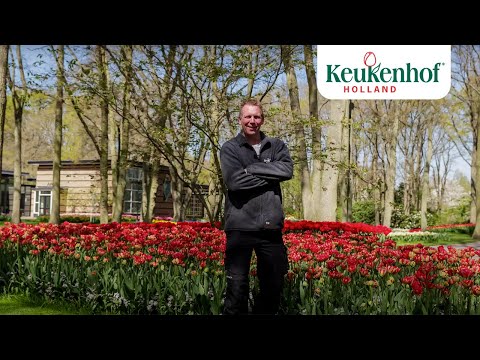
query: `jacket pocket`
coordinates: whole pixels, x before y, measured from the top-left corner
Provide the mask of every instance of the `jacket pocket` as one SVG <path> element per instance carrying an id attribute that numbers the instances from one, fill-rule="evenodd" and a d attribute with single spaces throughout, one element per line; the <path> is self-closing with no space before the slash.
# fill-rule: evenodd
<path id="1" fill-rule="evenodd" d="M 279 194 L 278 196 L 272 191 L 270 191 L 265 194 L 262 204 L 262 218 L 263 222 L 262 226 L 266 229 L 282 229 L 284 222 L 284 214 L 282 205 Z"/>

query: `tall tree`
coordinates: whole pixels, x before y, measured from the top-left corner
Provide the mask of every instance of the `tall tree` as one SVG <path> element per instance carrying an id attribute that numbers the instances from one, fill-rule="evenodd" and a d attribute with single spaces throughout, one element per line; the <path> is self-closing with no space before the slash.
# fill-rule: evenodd
<path id="1" fill-rule="evenodd" d="M 300 177 L 302 197 L 303 219 L 312 219 L 311 211 L 312 207 L 312 190 L 311 186 L 306 147 L 304 125 L 301 111 L 297 77 L 293 60 L 294 46 L 288 45 L 282 45 L 282 62 L 283 60 L 286 75 L 288 91 L 295 132 L 295 144 L 293 147 L 293 157 L 296 161 L 295 173 Z"/>
<path id="2" fill-rule="evenodd" d="M 362 200 L 373 201 L 375 225 L 379 225 L 382 221 L 384 192 L 383 169 L 384 159 L 382 137 L 380 134 L 382 128 L 380 110 L 375 102 L 360 101 L 356 101 L 355 106 L 357 110 L 355 114 L 354 123 L 359 125 L 355 127 L 356 131 L 354 137 L 361 138 L 364 143 L 363 153 L 364 163 L 363 168 L 355 170 L 355 175 L 366 188 L 359 187 L 356 191 L 358 191 L 357 196 Z"/>
<path id="3" fill-rule="evenodd" d="M 318 91 L 315 72 L 313 50 L 311 45 L 304 45 L 305 68 L 308 85 L 309 122 L 311 130 L 311 150 L 312 156 L 310 161 L 311 167 L 308 172 L 309 178 L 309 188 L 310 206 L 307 219 L 316 221 L 321 220 L 319 209 L 321 208 L 322 200 L 322 192 L 318 189 L 322 189 L 322 171 L 321 144 L 322 134 L 319 120 Z"/>
<path id="4" fill-rule="evenodd" d="M 475 187 L 477 196 L 476 197 L 476 225 L 472 237 L 474 239 L 480 239 L 480 196 L 477 195 L 480 194 L 480 157 L 477 151 L 477 153 L 475 164 L 476 175 L 475 182 Z M 480 121 L 477 121 L 476 138 L 476 143 L 480 145 Z"/>
<path id="5" fill-rule="evenodd" d="M 437 126 L 434 130 L 432 144 L 433 142 L 432 162 L 431 162 L 434 188 L 436 192 L 436 211 L 439 212 L 444 208 L 445 201 L 445 197 L 447 193 L 447 182 L 449 174 L 452 170 L 454 157 L 455 157 L 455 146 L 447 134 L 443 131 L 443 127 Z"/>
<path id="6" fill-rule="evenodd" d="M 14 171 L 14 187 L 13 198 L 12 219 L 12 223 L 20 223 L 21 219 L 21 191 L 22 169 L 22 127 L 23 113 L 27 98 L 28 92 L 21 51 L 21 47 L 17 44 L 16 49 L 16 59 L 17 63 L 15 65 L 15 58 L 12 51 L 12 57 L 13 65 L 12 74 L 7 72 L 10 90 L 12 94 L 15 124 L 14 133 L 15 150 Z M 21 81 L 21 86 L 17 86 L 15 82 L 17 71 Z"/>
<path id="7" fill-rule="evenodd" d="M 478 217 L 479 209 L 475 206 L 478 202 L 478 192 L 477 179 L 480 175 L 477 172 L 477 166 L 476 164 L 479 160 L 478 141 L 477 143 L 478 136 L 477 132 L 480 120 L 480 45 L 456 45 L 452 47 L 452 82 L 454 86 L 452 87 L 454 96 L 464 104 L 464 111 L 465 115 L 460 118 L 465 119 L 469 122 L 469 131 L 466 132 L 471 141 L 467 141 L 462 134 L 461 127 L 457 124 L 453 115 L 452 118 L 452 123 L 458 135 L 458 139 L 471 155 L 471 194 L 472 198 L 470 222 L 477 222 L 478 228 Z"/>
<path id="8" fill-rule="evenodd" d="M 403 177 L 403 211 L 405 215 L 409 215 L 412 211 L 416 211 L 420 208 L 418 208 L 416 199 L 420 199 L 419 192 L 422 190 L 419 187 L 422 172 L 420 168 L 422 164 L 425 140 L 425 123 L 424 119 L 427 118 L 428 110 L 421 101 L 415 101 L 410 103 L 412 106 L 410 111 L 408 111 L 406 116 L 400 119 L 401 126 L 399 130 L 398 148 L 403 156 L 398 158 L 400 172 Z"/>
<path id="9" fill-rule="evenodd" d="M 374 187 L 379 185 L 381 205 L 383 209 L 383 215 L 382 224 L 386 226 L 390 226 L 394 204 L 394 193 L 395 187 L 397 157 L 396 152 L 398 139 L 399 125 L 399 119 L 402 115 L 400 110 L 403 102 L 390 100 L 375 100 L 364 104 L 368 109 L 366 113 L 370 115 L 373 119 L 373 125 L 370 131 L 374 133 L 371 139 L 373 150 L 373 162 L 380 158 L 381 166 L 381 174 L 377 182 L 375 178 L 373 183 L 377 183 Z M 375 163 L 375 173 L 377 168 Z"/>
<path id="10" fill-rule="evenodd" d="M 112 221 L 118 221 L 116 220 L 117 188 L 117 184 L 119 175 L 118 168 L 120 152 L 121 140 L 120 130 L 123 117 L 118 120 L 116 116 L 116 101 L 113 101 L 112 107 L 114 111 L 109 111 L 108 115 L 109 119 L 109 123 L 108 127 L 109 131 L 109 143 L 108 148 L 110 159 L 110 164 L 112 179 L 111 185 L 113 190 L 112 195 Z M 107 71 L 107 81 L 113 89 L 114 83 L 112 79 L 110 71 Z M 107 48 L 111 59 L 115 62 L 115 57 L 112 56 L 112 51 Z M 123 204 L 121 204 L 120 213 L 123 209 Z M 116 90 L 112 90 L 113 93 Z"/>
<path id="11" fill-rule="evenodd" d="M 427 203 L 429 196 L 429 180 L 430 164 L 432 156 L 433 148 L 432 138 L 433 136 L 433 123 L 429 116 L 427 119 L 427 151 L 424 169 L 422 179 L 421 205 L 421 229 L 426 231 L 427 225 Z"/>
<path id="12" fill-rule="evenodd" d="M 341 219 L 343 221 L 352 222 L 352 216 L 353 192 L 352 185 L 353 149 L 353 133 L 352 129 L 353 125 L 351 114 L 353 108 L 353 104 L 351 100 L 348 100 L 346 104 L 347 107 L 343 124 L 342 132 L 341 159 L 341 164 L 338 183 L 339 183 L 339 196 L 338 203 L 342 210 Z"/>
<path id="13" fill-rule="evenodd" d="M 303 50 L 306 75 L 308 86 L 308 105 L 309 115 L 307 119 L 302 115 L 299 88 L 295 65 L 295 46 L 281 45 L 281 54 L 287 81 L 288 94 L 294 132 L 292 151 L 292 156 L 295 162 L 295 174 L 300 180 L 301 200 L 304 220 L 336 221 L 338 173 L 341 150 L 341 133 L 346 114 L 346 102 L 331 102 L 330 115 L 330 121 L 326 128 L 326 149 L 323 154 L 321 148 L 322 140 L 321 123 L 319 119 L 318 92 L 313 63 L 313 51 L 311 46 L 304 46 Z"/>
<path id="14" fill-rule="evenodd" d="M 397 156 L 396 151 L 398 139 L 399 124 L 400 112 L 399 107 L 401 105 L 388 100 L 383 103 L 385 103 L 385 110 L 392 108 L 392 112 L 385 111 L 384 115 L 385 125 L 389 124 L 391 126 L 387 129 L 386 136 L 386 160 L 385 183 L 385 189 L 384 212 L 383 225 L 390 228 L 392 215 L 394 207 L 394 196 L 396 173 Z"/>
<path id="15" fill-rule="evenodd" d="M 133 47 L 129 45 L 121 47 L 122 62 L 120 64 L 124 77 L 124 82 L 122 108 L 119 127 L 119 147 L 118 164 L 116 174 L 111 174 L 115 177 L 114 200 L 112 214 L 112 221 L 121 222 L 121 217 L 123 210 L 123 206 L 126 183 L 128 163 L 129 143 L 130 125 L 129 116 L 131 104 L 132 78 L 132 70 Z"/>
<path id="16" fill-rule="evenodd" d="M 322 212 L 321 219 L 324 221 L 337 221 L 337 216 L 336 212 L 337 206 L 339 168 L 339 164 L 341 157 L 341 144 L 343 124 L 345 122 L 348 112 L 349 101 L 345 100 L 330 100 L 330 117 L 326 132 L 327 137 L 326 140 L 326 157 L 322 175 L 322 185 L 321 189 L 322 193 Z"/>
<path id="17" fill-rule="evenodd" d="M 144 188 L 142 204 L 142 220 L 149 222 L 153 217 L 153 212 L 155 205 L 155 197 L 159 184 L 158 178 L 160 173 L 160 161 L 167 161 L 170 169 L 171 189 L 172 198 L 174 202 L 174 214 L 177 220 L 182 220 L 177 201 L 178 188 L 183 188 L 183 182 L 178 181 L 178 176 L 183 170 L 175 164 L 175 147 L 178 143 L 169 141 L 168 134 L 176 135 L 175 129 L 169 130 L 168 126 L 176 105 L 174 99 L 180 76 L 180 70 L 188 48 L 175 45 L 169 46 L 140 46 L 139 53 L 143 60 L 136 64 L 133 81 L 136 85 L 136 92 L 132 92 L 131 104 L 136 111 L 136 116 L 132 116 L 132 127 L 143 137 L 149 141 L 143 146 L 142 159 L 144 163 Z M 181 146 L 185 145 L 182 139 Z M 180 197 L 183 192 L 180 189 Z"/>
<path id="18" fill-rule="evenodd" d="M 3 155 L 4 133 L 5 128 L 6 108 L 7 99 L 6 95 L 7 77 L 8 65 L 8 61 L 9 45 L 0 45 L 0 184 L 2 183 Z"/>
<path id="19" fill-rule="evenodd" d="M 64 68 L 64 45 L 58 45 L 56 51 L 52 46 L 52 52 L 56 60 L 57 66 L 57 79 L 55 105 L 55 126 L 53 164 L 53 177 L 52 200 L 52 207 L 49 222 L 53 224 L 60 224 L 60 177 L 63 134 L 63 106 L 64 98 L 63 100 Z"/>
<path id="20" fill-rule="evenodd" d="M 108 222 L 108 123 L 109 119 L 108 114 L 109 111 L 108 106 L 108 96 L 107 69 L 105 49 L 103 45 L 96 45 L 96 58 L 99 77 L 100 109 L 101 114 L 100 119 L 101 123 L 100 146 L 100 179 L 101 183 L 100 200 L 100 223 L 104 224 Z"/>

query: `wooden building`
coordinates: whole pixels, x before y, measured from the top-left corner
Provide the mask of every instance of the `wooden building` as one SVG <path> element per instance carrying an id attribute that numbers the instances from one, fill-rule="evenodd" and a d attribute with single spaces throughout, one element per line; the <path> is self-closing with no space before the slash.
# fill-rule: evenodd
<path id="1" fill-rule="evenodd" d="M 100 160 L 81 160 L 77 162 L 62 161 L 60 175 L 60 214 L 92 216 L 99 214 L 100 190 Z M 32 216 L 36 217 L 50 214 L 52 203 L 53 173 L 53 161 L 28 161 L 29 164 L 38 165 L 36 179 L 36 186 L 32 190 Z M 143 175 L 141 164 L 129 168 L 127 172 L 127 181 L 125 193 L 123 214 L 140 215 L 142 207 L 143 187 L 142 183 Z M 173 204 L 170 189 L 170 179 L 168 167 L 162 165 L 159 177 L 159 185 L 155 199 L 154 216 L 167 217 L 173 216 Z M 198 208 L 199 199 L 193 199 L 192 203 L 195 207 L 187 212 L 190 218 L 203 218 L 203 207 Z M 111 168 L 108 172 L 109 204 L 112 204 L 112 181 Z M 111 206 L 108 212 L 111 213 Z"/>
<path id="2" fill-rule="evenodd" d="M 0 180 L 0 214 L 10 214 L 13 208 L 14 178 L 14 171 L 2 170 L 2 176 Z M 31 177 L 29 173 L 22 173 L 21 178 L 21 188 L 20 211 L 20 216 L 31 216 L 31 198 L 32 190 L 35 186 L 35 178 Z"/>

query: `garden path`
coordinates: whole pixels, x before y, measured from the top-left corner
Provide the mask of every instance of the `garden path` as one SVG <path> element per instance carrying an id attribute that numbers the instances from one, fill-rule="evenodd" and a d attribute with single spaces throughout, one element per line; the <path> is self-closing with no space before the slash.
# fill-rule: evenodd
<path id="1" fill-rule="evenodd" d="M 452 245 L 454 248 L 461 249 L 469 247 L 472 247 L 478 250 L 479 248 L 480 250 L 480 241 L 476 241 L 478 242 L 474 242 L 466 244 L 456 244 Z"/>
<path id="2" fill-rule="evenodd" d="M 474 242 L 466 244 L 456 244 L 452 245 L 454 248 L 459 249 L 463 249 L 468 247 L 472 247 L 476 250 L 480 250 L 480 241 L 476 241 L 478 242 Z M 479 259 L 480 257 L 480 256 L 476 255 L 473 258 Z M 439 247 L 437 246 L 431 246 L 434 247 Z"/>

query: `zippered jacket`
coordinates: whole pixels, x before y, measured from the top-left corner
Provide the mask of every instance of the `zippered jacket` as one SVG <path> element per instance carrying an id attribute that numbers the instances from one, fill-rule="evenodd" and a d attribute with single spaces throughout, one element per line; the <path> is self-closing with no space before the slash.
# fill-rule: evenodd
<path id="1" fill-rule="evenodd" d="M 283 209 L 280 182 L 291 179 L 293 175 L 293 163 L 286 145 L 282 140 L 267 136 L 261 131 L 261 144 L 259 157 L 252 146 L 248 144 L 244 136 L 241 132 L 234 138 L 226 142 L 220 150 L 220 157 L 223 180 L 228 190 L 225 201 L 225 231 L 231 230 L 254 231 L 270 229 L 279 230 L 283 228 L 285 215 Z"/>

